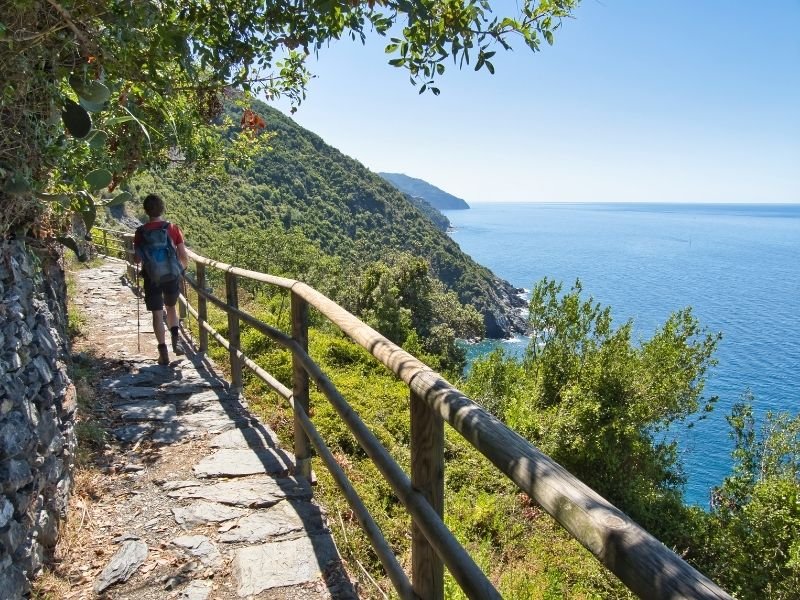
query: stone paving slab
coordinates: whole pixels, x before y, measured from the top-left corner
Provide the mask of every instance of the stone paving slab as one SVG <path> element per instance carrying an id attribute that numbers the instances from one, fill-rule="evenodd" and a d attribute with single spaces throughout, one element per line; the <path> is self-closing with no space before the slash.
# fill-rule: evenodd
<path id="1" fill-rule="evenodd" d="M 239 428 L 227 431 L 211 439 L 209 443 L 210 447 L 222 449 L 237 449 L 267 447 L 277 447 L 279 444 L 277 437 L 271 430 L 264 428 L 246 427 L 248 428 Z"/>
<path id="2" fill-rule="evenodd" d="M 144 562 L 148 553 L 148 546 L 143 542 L 139 540 L 129 540 L 123 542 L 119 551 L 114 555 L 97 580 L 94 586 L 94 591 L 99 594 L 112 585 L 120 581 L 127 581 L 133 574 Z"/>
<path id="3" fill-rule="evenodd" d="M 288 498 L 310 500 L 312 494 L 310 486 L 306 483 L 294 478 L 276 478 L 260 475 L 255 477 L 239 478 L 229 481 L 224 481 L 209 485 L 198 485 L 198 482 L 170 482 L 163 487 L 168 490 L 167 495 L 173 498 L 188 499 L 202 499 L 237 506 L 251 508 L 266 508 Z M 174 485 L 180 483 L 180 488 Z M 172 483 L 172 488 L 168 487 Z"/>
<path id="4" fill-rule="evenodd" d="M 243 509 L 208 501 L 198 501 L 186 507 L 176 507 L 172 509 L 174 515 L 175 521 L 179 524 L 189 527 L 199 525 L 205 525 L 211 523 L 220 523 L 247 515 L 248 511 Z"/>
<path id="5" fill-rule="evenodd" d="M 143 400 L 138 402 L 134 402 L 118 406 L 119 416 L 123 421 L 174 421 L 177 416 L 176 410 L 174 404 L 165 404 L 157 400 Z"/>
<path id="6" fill-rule="evenodd" d="M 152 385 L 156 379 L 157 375 L 154 371 L 150 370 L 151 371 L 139 371 L 135 373 L 127 374 L 117 378 L 104 379 L 101 383 L 103 386 L 111 388 L 123 388 L 131 386 L 135 386 L 145 384 L 150 384 L 149 387 L 152 387 Z"/>
<path id="7" fill-rule="evenodd" d="M 187 394 L 190 396 L 184 400 L 192 404 L 216 404 L 220 402 L 238 402 L 238 397 L 229 393 L 223 389 L 209 389 L 205 388 L 195 381 L 182 382 L 178 385 L 174 384 L 170 385 L 162 385 L 159 389 L 169 393 L 170 395 L 177 394 Z"/>
<path id="8" fill-rule="evenodd" d="M 192 429 L 206 432 L 213 435 L 225 432 L 248 424 L 248 420 L 242 417 L 231 419 L 227 415 L 214 411 L 202 411 L 197 413 L 190 413 L 179 416 L 178 421 L 182 426 Z"/>
<path id="9" fill-rule="evenodd" d="M 203 432 L 199 431 L 195 428 L 190 427 L 178 421 L 164 422 L 163 425 L 153 430 L 149 437 L 150 441 L 156 444 L 173 444 L 184 440 L 203 436 Z"/>
<path id="10" fill-rule="evenodd" d="M 190 411 L 195 414 L 202 412 L 210 415 L 221 416 L 226 416 L 236 418 L 242 418 L 243 416 L 239 403 L 235 400 L 225 395 L 211 397 L 196 394 L 183 398 L 170 397 L 169 401 L 173 402 L 177 405 L 184 411 Z"/>
<path id="11" fill-rule="evenodd" d="M 174 395 L 194 394 L 209 389 L 225 389 L 223 383 L 219 382 L 199 380 L 195 381 L 179 381 L 163 383 L 157 390 L 169 396 Z"/>
<path id="12" fill-rule="evenodd" d="M 237 592 L 240 597 L 254 595 L 273 588 L 306 583 L 320 578 L 329 563 L 340 560 L 338 553 L 330 537 L 325 535 L 307 537 L 246 547 L 236 550 L 233 562 L 233 575 L 237 585 Z"/>
<path id="13" fill-rule="evenodd" d="M 209 538 L 201 535 L 195 536 L 183 536 L 172 540 L 172 543 L 188 552 L 192 557 L 196 557 L 204 565 L 208 567 L 221 567 L 223 563 L 223 558 L 219 551 Z"/>
<path id="14" fill-rule="evenodd" d="M 113 429 L 112 432 L 115 437 L 119 440 L 126 443 L 135 442 L 150 434 L 155 430 L 152 424 L 147 422 L 138 422 Z"/>
<path id="15" fill-rule="evenodd" d="M 207 600 L 210 596 L 213 584 L 209 581 L 192 581 L 179 593 L 178 598 L 182 600 Z"/>
<path id="16" fill-rule="evenodd" d="M 283 451 L 277 451 L 269 448 L 265 448 L 256 451 L 247 449 L 222 449 L 203 459 L 194 466 L 193 470 L 196 476 L 201 478 L 218 477 L 234 477 L 261 474 L 265 472 L 271 474 L 287 474 L 291 469 L 294 463 L 294 458 Z"/>
<path id="17" fill-rule="evenodd" d="M 226 543 L 246 542 L 251 544 L 263 542 L 279 538 L 284 538 L 292 534 L 305 533 L 314 533 L 319 534 L 326 531 L 322 515 L 318 507 L 306 502 L 291 503 L 290 501 L 284 501 L 264 510 L 244 516 L 236 521 L 235 525 L 219 536 L 220 541 Z"/>
<path id="18" fill-rule="evenodd" d="M 157 392 L 153 387 L 147 386 L 149 387 L 126 387 L 116 390 L 120 399 L 120 403 L 125 403 L 126 400 L 145 398 L 152 398 Z"/>

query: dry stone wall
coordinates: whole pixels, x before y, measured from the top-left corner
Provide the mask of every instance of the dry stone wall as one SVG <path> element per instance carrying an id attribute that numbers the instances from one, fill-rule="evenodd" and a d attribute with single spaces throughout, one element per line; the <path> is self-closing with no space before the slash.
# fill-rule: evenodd
<path id="1" fill-rule="evenodd" d="M 63 271 L 55 254 L 32 250 L 21 241 L 0 241 L 0 594 L 4 598 L 21 598 L 29 591 L 29 581 L 40 570 L 47 551 L 56 545 L 59 522 L 65 515 L 71 479 L 73 453 L 75 446 L 74 417 L 76 408 L 75 391 L 68 377 L 66 365 L 69 355 L 65 308 L 66 289 Z"/>

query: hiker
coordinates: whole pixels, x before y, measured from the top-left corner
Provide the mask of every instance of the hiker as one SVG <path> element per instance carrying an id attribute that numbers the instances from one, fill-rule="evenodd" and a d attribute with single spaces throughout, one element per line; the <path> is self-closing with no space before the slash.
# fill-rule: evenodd
<path id="1" fill-rule="evenodd" d="M 166 320 L 170 331 L 173 352 L 177 355 L 184 355 L 184 350 L 178 337 L 179 319 L 176 306 L 179 295 L 179 284 L 184 270 L 188 264 L 188 260 L 183 235 L 179 227 L 163 219 L 165 204 L 161 197 L 155 194 L 150 194 L 143 200 L 143 207 L 150 220 L 136 229 L 134 239 L 135 262 L 142 264 L 143 283 L 146 309 L 152 312 L 153 329 L 158 343 L 158 365 L 169 365 L 169 355 L 165 340 L 165 331 L 163 319 L 163 312 L 166 306 Z"/>

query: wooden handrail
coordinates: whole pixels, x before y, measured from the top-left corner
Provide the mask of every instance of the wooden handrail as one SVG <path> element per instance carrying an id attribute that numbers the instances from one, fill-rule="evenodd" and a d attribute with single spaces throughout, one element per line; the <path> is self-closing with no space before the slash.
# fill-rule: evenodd
<path id="1" fill-rule="evenodd" d="M 534 500 L 638 596 L 649 599 L 700 598 L 705 599 L 732 598 L 726 592 L 679 557 L 622 512 L 409 353 L 400 348 L 333 301 L 302 282 L 243 269 L 187 251 L 205 280 L 205 266 L 225 271 L 227 278 L 243 277 L 289 290 L 294 305 L 306 304 L 320 312 L 409 386 L 413 405 L 416 401 L 420 421 L 412 426 L 412 436 L 432 431 L 424 416 L 446 421 Z M 187 277 L 198 294 L 198 303 L 204 310 L 206 299 L 217 305 L 232 318 L 244 321 L 292 352 L 296 375 L 304 371 L 329 400 L 410 513 L 424 540 L 412 543 L 412 552 L 425 553 L 425 542 L 446 565 L 469 598 L 498 598 L 496 591 L 442 522 L 436 489 L 439 483 L 441 443 L 412 439 L 421 453 L 416 462 L 426 465 L 414 484 L 428 487 L 418 490 L 307 353 L 303 337 L 305 319 L 299 317 L 291 336 L 269 326 L 233 305 L 222 301 Z M 434 569 L 427 583 L 412 555 L 412 581 L 414 593 L 424 598 L 440 597 L 441 584 Z M 214 337 L 235 357 L 255 372 L 286 398 L 289 391 L 278 383 L 242 353 L 240 349 L 214 332 Z M 301 428 L 326 463 L 305 408 L 291 396 L 297 428 Z M 203 314 L 188 308 L 199 321 L 201 331 L 212 331 Z M 394 585 L 396 577 L 384 563 Z M 403 598 L 409 589 L 397 587 Z"/>

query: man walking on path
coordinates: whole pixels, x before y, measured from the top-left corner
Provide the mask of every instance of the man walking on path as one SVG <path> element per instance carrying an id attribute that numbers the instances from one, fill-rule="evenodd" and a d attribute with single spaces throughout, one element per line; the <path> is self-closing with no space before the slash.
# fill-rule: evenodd
<path id="1" fill-rule="evenodd" d="M 167 324 L 170 330 L 173 353 L 177 355 L 185 354 L 178 337 L 179 319 L 176 308 L 179 293 L 180 273 L 189 265 L 183 235 L 179 227 L 164 220 L 165 203 L 157 194 L 150 194 L 144 199 L 143 207 L 150 221 L 136 229 L 134 239 L 135 261 L 144 265 L 142 270 L 146 309 L 152 312 L 153 329 L 158 343 L 158 365 L 169 365 L 169 356 L 165 340 L 165 333 L 163 313 L 166 306 Z M 158 270 L 172 274 L 161 276 L 157 282 L 153 280 L 153 273 Z"/>

